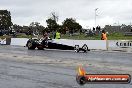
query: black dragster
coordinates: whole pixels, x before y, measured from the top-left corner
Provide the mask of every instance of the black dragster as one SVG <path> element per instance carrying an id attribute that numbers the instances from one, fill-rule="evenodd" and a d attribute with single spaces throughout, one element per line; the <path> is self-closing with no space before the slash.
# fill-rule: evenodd
<path id="1" fill-rule="evenodd" d="M 39 50 L 50 49 L 54 49 L 67 50 L 75 50 L 75 52 L 83 51 L 84 52 L 90 51 L 88 48 L 88 47 L 85 43 L 80 49 L 79 45 L 71 46 L 64 44 L 60 44 L 53 41 L 55 40 L 49 39 L 47 41 L 39 39 L 29 39 L 27 42 L 26 46 L 27 46 L 29 50 L 33 50 L 37 48 Z"/>

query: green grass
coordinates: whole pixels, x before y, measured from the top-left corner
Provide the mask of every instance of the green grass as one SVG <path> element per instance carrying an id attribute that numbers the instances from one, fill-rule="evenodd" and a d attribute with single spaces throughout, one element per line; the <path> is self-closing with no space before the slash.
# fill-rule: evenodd
<path id="1" fill-rule="evenodd" d="M 0 36 L 1 39 L 10 38 L 12 37 L 7 35 L 5 36 Z"/>
<path id="2" fill-rule="evenodd" d="M 82 40 L 97 40 L 101 38 L 98 36 L 94 36 L 90 37 L 83 35 L 85 34 L 81 34 L 79 35 L 70 36 L 68 35 L 62 35 L 61 38 L 64 39 L 69 39 Z"/>
<path id="3" fill-rule="evenodd" d="M 120 33 L 113 33 L 108 35 L 108 40 L 132 40 L 132 36 L 124 36 L 124 34 Z"/>
<path id="4" fill-rule="evenodd" d="M 32 38 L 34 36 L 30 35 L 20 35 L 16 36 L 16 38 Z"/>
<path id="5" fill-rule="evenodd" d="M 15 37 L 6 35 L 7 36 L 0 36 L 1 39 L 8 38 L 32 38 L 34 36 L 28 35 L 19 35 Z"/>
<path id="6" fill-rule="evenodd" d="M 79 34 L 81 35 L 76 36 L 62 35 L 62 37 L 60 38 L 65 39 L 74 39 L 78 40 L 76 39 L 83 40 L 100 40 L 101 39 L 101 35 L 97 35 L 93 36 L 89 37 L 91 36 L 86 36 L 83 34 Z M 132 40 L 132 36 L 124 36 L 124 34 L 118 33 L 115 33 L 107 35 L 108 40 Z"/>
<path id="7" fill-rule="evenodd" d="M 86 36 L 85 34 L 75 35 L 71 36 L 66 34 L 67 35 L 62 35 L 61 38 L 64 39 L 69 39 L 82 40 L 99 40 L 100 38 L 101 37 L 96 35 L 94 36 Z"/>

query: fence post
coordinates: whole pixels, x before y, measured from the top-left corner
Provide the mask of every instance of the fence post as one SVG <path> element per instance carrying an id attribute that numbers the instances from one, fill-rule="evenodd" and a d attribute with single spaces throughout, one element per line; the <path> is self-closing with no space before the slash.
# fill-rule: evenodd
<path id="1" fill-rule="evenodd" d="M 11 43 L 11 38 L 6 38 L 6 45 L 10 45 Z"/>
<path id="2" fill-rule="evenodd" d="M 106 42 L 106 49 L 108 52 L 109 43 L 107 39 Z"/>

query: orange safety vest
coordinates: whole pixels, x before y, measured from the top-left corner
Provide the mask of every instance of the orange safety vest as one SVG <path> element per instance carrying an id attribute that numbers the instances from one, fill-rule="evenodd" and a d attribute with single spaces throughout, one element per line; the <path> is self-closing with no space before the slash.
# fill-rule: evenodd
<path id="1" fill-rule="evenodd" d="M 102 35 L 101 39 L 103 40 L 107 40 L 107 34 L 106 33 L 102 33 Z"/>

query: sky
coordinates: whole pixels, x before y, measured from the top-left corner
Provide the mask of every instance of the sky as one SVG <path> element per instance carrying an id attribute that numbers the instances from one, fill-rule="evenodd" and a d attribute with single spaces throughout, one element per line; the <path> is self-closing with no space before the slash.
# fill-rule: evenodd
<path id="1" fill-rule="evenodd" d="M 6 9 L 11 12 L 11 15 L 13 24 L 17 24 L 22 26 L 25 25 L 29 26 L 31 22 L 39 22 L 41 25 L 46 26 L 46 19 L 47 19 L 51 16 L 51 12 L 55 12 L 59 17 L 58 23 L 61 24 L 67 18 L 72 18 L 76 19 L 77 22 L 81 24 L 83 28 L 91 28 L 95 26 L 96 25 L 101 25 L 99 26 L 103 27 L 106 25 L 118 25 L 125 24 L 127 25 L 131 24 L 132 20 L 132 0 L 0 0 L 0 10 L 4 10 Z M 96 12 L 96 21 L 95 20 L 95 9 L 97 9 Z M 95 21 L 96 23 L 95 25 Z"/>

